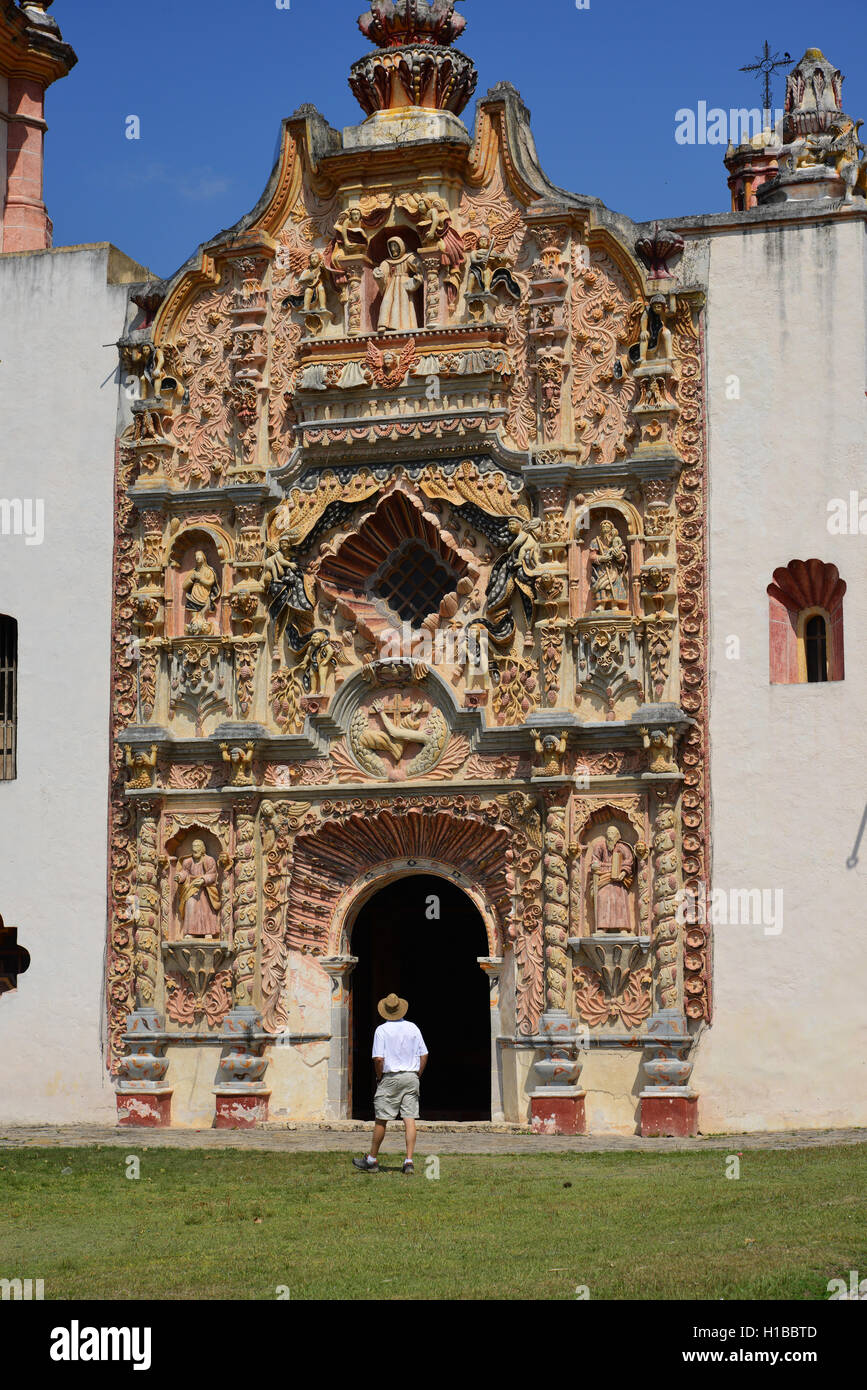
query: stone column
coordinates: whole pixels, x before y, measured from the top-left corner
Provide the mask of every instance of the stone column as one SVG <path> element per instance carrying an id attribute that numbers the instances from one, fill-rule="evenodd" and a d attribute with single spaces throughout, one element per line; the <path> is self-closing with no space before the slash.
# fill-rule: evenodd
<path id="1" fill-rule="evenodd" d="M 567 989 L 570 962 L 568 952 L 569 909 L 566 824 L 567 812 L 563 799 L 565 793 L 558 791 L 550 793 L 545 822 L 543 868 L 545 955 L 545 989 L 546 1009 L 540 1019 L 537 1043 L 544 1051 L 534 1067 L 542 1085 L 531 1093 L 531 1123 L 535 1132 L 576 1134 L 585 1132 L 584 1094 L 578 1085 L 582 1064 L 577 1056 L 577 1027 L 566 1009 Z"/>
<path id="2" fill-rule="evenodd" d="M 163 1127 L 171 1124 L 172 1087 L 164 1084 L 169 1062 L 165 1057 L 163 1024 L 154 1007 L 157 983 L 160 922 L 160 898 L 157 886 L 159 802 L 143 801 L 138 803 L 137 871 L 135 892 L 130 902 L 130 915 L 134 932 L 135 1009 L 128 1019 L 124 1040 L 128 1051 L 118 1065 L 116 1089 L 118 1121 L 121 1125 Z"/>
<path id="3" fill-rule="evenodd" d="M 491 1070 L 491 1119 L 493 1123 L 505 1123 L 503 1096 L 502 1065 L 498 1040 L 501 1032 L 500 997 L 500 977 L 503 965 L 503 957 L 479 957 L 477 961 L 488 979 L 490 998 Z"/>
<path id="4" fill-rule="evenodd" d="M 255 836 L 255 799 L 244 797 L 235 802 L 235 840 L 233 896 L 234 1000 L 235 1009 L 253 1007 L 255 989 L 258 909 L 258 898 L 256 881 Z"/>
<path id="5" fill-rule="evenodd" d="M 683 1006 L 681 928 L 677 920 L 678 894 L 682 885 L 682 868 L 676 809 L 676 794 L 671 788 L 656 791 L 657 804 L 652 837 L 653 867 L 653 941 L 656 971 L 656 1011 L 647 1024 L 649 1055 L 642 1064 L 650 1082 L 640 1094 L 640 1121 L 642 1136 L 666 1135 L 679 1137 L 696 1134 L 698 1129 L 697 1096 L 687 1087 L 693 1064 L 687 1058 L 692 1045 Z"/>
<path id="6" fill-rule="evenodd" d="M 349 1066 L 349 1008 L 350 998 L 348 980 L 358 962 L 357 958 L 349 956 L 319 958 L 319 963 L 329 976 L 331 988 L 331 1042 L 328 1067 L 326 1109 L 326 1119 L 347 1119 L 350 1089 Z"/>

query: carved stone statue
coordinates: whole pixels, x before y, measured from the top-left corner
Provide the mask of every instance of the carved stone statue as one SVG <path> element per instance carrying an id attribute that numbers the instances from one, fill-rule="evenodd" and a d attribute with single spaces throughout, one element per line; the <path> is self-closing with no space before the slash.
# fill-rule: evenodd
<path id="1" fill-rule="evenodd" d="M 220 747 L 223 761 L 232 769 L 231 781 L 232 785 L 253 785 L 253 773 L 252 768 L 254 752 L 254 744 L 248 741 L 245 747 L 235 746 L 230 749 L 229 744 L 221 743 Z"/>
<path id="2" fill-rule="evenodd" d="M 277 549 L 265 561 L 262 574 L 262 582 L 271 619 L 274 626 L 274 648 L 277 649 L 280 635 L 292 615 L 304 618 L 313 613 L 316 600 L 314 582 L 293 556 L 293 548 L 290 538 L 284 535 L 280 538 Z"/>
<path id="3" fill-rule="evenodd" d="M 125 751 L 125 763 L 128 774 L 127 784 L 130 788 L 139 790 L 153 787 L 157 762 L 157 744 L 152 744 L 149 753 L 141 748 L 134 750 L 128 747 Z"/>
<path id="4" fill-rule="evenodd" d="M 362 210 L 360 204 L 354 203 L 342 212 L 335 222 L 334 231 L 338 249 L 346 254 L 356 255 L 367 251 L 371 233 L 365 226 Z"/>
<path id="5" fill-rule="evenodd" d="M 299 287 L 303 287 L 300 306 L 304 311 L 309 312 L 315 309 L 325 311 L 327 306 L 324 273 L 325 268 L 322 253 L 313 250 L 310 257 L 308 267 L 298 278 Z"/>
<path id="6" fill-rule="evenodd" d="M 667 324 L 667 309 L 665 297 L 661 295 L 654 295 L 644 309 L 641 318 L 638 351 L 638 363 L 642 364 L 649 361 L 671 361 L 673 357 L 673 341 L 671 331 Z"/>
<path id="7" fill-rule="evenodd" d="M 382 300 L 379 311 L 378 326 L 380 331 L 404 332 L 417 330 L 419 326 L 412 294 L 422 286 L 423 281 L 417 259 L 413 253 L 407 252 L 403 239 L 395 236 L 387 242 L 388 256 L 373 273 L 382 290 Z"/>
<path id="8" fill-rule="evenodd" d="M 673 756 L 675 730 L 671 725 L 665 733 L 660 729 L 650 731 L 644 726 L 640 730 L 643 740 L 643 748 L 650 754 L 649 765 L 649 772 L 654 773 L 664 773 L 678 770 Z"/>
<path id="9" fill-rule="evenodd" d="M 532 729 L 530 733 L 534 741 L 534 748 L 539 761 L 534 769 L 537 775 L 548 777 L 558 777 L 563 774 L 565 757 L 567 746 L 567 734 L 564 730 L 559 736 L 551 731 L 543 735 L 538 729 Z"/>
<path id="10" fill-rule="evenodd" d="M 423 246 L 436 246 L 440 252 L 440 263 L 444 271 L 444 282 L 447 298 L 452 306 L 457 300 L 462 279 L 465 256 L 464 238 L 454 226 L 451 210 L 441 197 L 425 194 L 414 197 L 411 210 L 416 220 L 416 226 L 421 235 Z"/>
<path id="11" fill-rule="evenodd" d="M 540 565 L 541 553 L 537 534 L 541 527 L 540 518 L 527 519 L 512 515 L 506 523 L 506 531 L 512 538 L 504 554 L 499 557 L 492 568 L 488 584 L 483 621 L 495 643 L 502 644 L 510 640 L 516 626 L 511 611 L 512 600 L 517 591 L 528 622 L 532 623 L 535 614 L 536 598 L 536 578 Z"/>
<path id="12" fill-rule="evenodd" d="M 520 299 L 520 286 L 512 274 L 509 262 L 504 253 L 504 248 L 514 230 L 514 217 L 495 235 L 486 226 L 479 237 L 478 242 L 469 259 L 469 297 L 473 288 L 485 294 L 493 294 L 501 284 L 514 300 Z"/>
<path id="13" fill-rule="evenodd" d="M 213 610 L 220 593 L 220 580 L 215 570 L 208 564 L 205 553 L 200 550 L 195 553 L 195 566 L 184 581 L 185 606 L 187 611 L 195 615 L 188 626 L 188 631 L 200 633 L 214 630 L 211 623 L 207 621 L 207 614 Z"/>
<path id="14" fill-rule="evenodd" d="M 590 849 L 591 891 L 593 926 L 595 932 L 630 933 L 634 931 L 632 916 L 631 892 L 635 870 L 635 856 L 632 849 L 621 836 L 617 826 L 609 826 L 604 837 L 596 840 Z"/>
<path id="15" fill-rule="evenodd" d="M 592 609 L 624 609 L 628 607 L 628 555 L 624 543 L 613 522 L 605 518 L 600 525 L 598 537 L 590 544 Z"/>
<path id="16" fill-rule="evenodd" d="M 207 854 L 204 842 L 197 838 L 191 846 L 191 856 L 183 860 L 177 872 L 178 894 L 178 915 L 184 936 L 210 939 L 219 938 L 219 915 L 220 898 L 217 883 L 217 865 L 215 859 Z"/>

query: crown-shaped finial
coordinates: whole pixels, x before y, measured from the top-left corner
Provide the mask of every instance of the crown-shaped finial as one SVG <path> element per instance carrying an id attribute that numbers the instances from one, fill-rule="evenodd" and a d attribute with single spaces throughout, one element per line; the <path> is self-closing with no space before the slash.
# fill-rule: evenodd
<path id="1" fill-rule="evenodd" d="M 374 0 L 369 11 L 357 21 L 362 32 L 378 48 L 352 65 L 349 85 L 367 114 L 388 110 L 440 110 L 459 115 L 469 100 L 476 86 L 477 74 L 471 59 L 451 45 L 467 26 L 464 17 L 455 14 L 455 0 Z"/>
<path id="2" fill-rule="evenodd" d="M 362 33 L 378 48 L 388 48 L 416 44 L 447 46 L 453 43 L 466 28 L 466 20 L 455 12 L 456 0 L 374 0 L 369 11 L 359 18 L 358 23 Z"/>

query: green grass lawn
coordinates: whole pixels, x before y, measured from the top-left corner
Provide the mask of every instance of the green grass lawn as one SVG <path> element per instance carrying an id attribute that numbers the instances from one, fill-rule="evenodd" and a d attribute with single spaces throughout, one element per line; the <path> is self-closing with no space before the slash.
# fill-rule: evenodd
<path id="1" fill-rule="evenodd" d="M 43 1278 L 46 1299 L 273 1299 L 284 1285 L 293 1299 L 484 1298 L 574 1299 L 577 1285 L 588 1286 L 590 1299 L 827 1299 L 827 1280 L 867 1268 L 867 1145 L 742 1153 L 740 1179 L 725 1179 L 726 1152 L 550 1154 L 535 1156 L 442 1156 L 438 1181 L 425 1178 L 425 1157 L 417 1157 L 416 1177 L 403 1177 L 397 1156 L 383 1158 L 390 1169 L 371 1176 L 353 1171 L 347 1154 L 149 1150 L 131 1138 L 128 1148 L 0 1150 L 0 1277 Z M 125 1177 L 127 1153 L 141 1156 L 140 1181 Z"/>

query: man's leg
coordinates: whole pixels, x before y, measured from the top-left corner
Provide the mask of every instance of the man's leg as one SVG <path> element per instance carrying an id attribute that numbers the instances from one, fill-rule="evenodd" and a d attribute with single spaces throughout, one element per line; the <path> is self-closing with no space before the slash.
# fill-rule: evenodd
<path id="1" fill-rule="evenodd" d="M 417 1131 L 417 1126 L 414 1118 L 405 1118 L 404 1122 L 406 1134 L 406 1155 L 407 1159 L 412 1160 L 416 1143 Z"/>
<path id="2" fill-rule="evenodd" d="M 386 1133 L 387 1121 L 381 1120 L 376 1120 L 374 1128 L 373 1139 L 370 1151 L 370 1156 L 377 1158 L 379 1150 Z"/>

